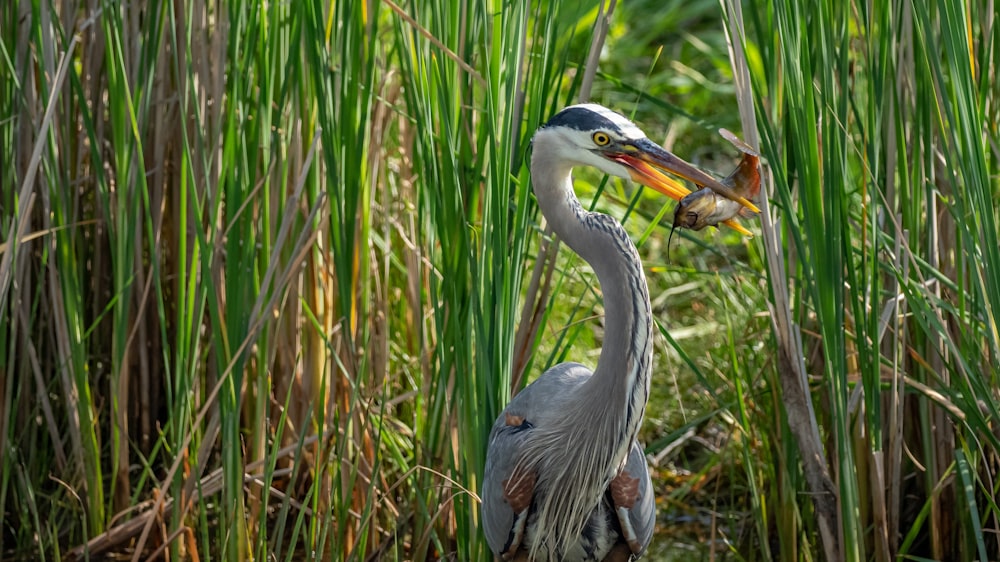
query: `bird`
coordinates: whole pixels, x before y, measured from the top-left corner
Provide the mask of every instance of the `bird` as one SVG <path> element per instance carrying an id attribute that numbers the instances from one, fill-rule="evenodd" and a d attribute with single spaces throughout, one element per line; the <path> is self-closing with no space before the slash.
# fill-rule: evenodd
<path id="1" fill-rule="evenodd" d="M 571 171 L 575 166 L 592 166 L 609 175 L 638 181 L 678 201 L 690 191 L 664 172 L 684 178 L 756 211 L 756 207 L 711 176 L 652 142 L 636 125 L 622 115 L 597 104 L 579 104 L 563 108 L 534 133 L 529 173 L 539 209 L 556 235 L 593 268 L 600 285 L 605 310 L 604 341 L 594 371 L 575 361 L 554 365 L 514 396 L 491 427 L 481 493 L 482 528 L 492 552 L 503 560 L 538 562 L 561 561 L 627 561 L 641 556 L 651 541 L 655 520 L 654 496 L 647 462 L 637 436 L 649 396 L 653 338 L 653 321 L 647 284 L 638 252 L 623 226 L 612 216 L 584 210 L 575 195 Z"/>

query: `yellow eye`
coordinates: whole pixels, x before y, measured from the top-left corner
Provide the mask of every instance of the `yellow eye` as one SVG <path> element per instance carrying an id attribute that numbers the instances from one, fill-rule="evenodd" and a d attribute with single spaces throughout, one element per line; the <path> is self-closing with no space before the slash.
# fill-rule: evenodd
<path id="1" fill-rule="evenodd" d="M 598 131 L 593 134 L 592 139 L 596 145 L 600 146 L 604 146 L 610 143 L 610 137 L 605 132 Z"/>

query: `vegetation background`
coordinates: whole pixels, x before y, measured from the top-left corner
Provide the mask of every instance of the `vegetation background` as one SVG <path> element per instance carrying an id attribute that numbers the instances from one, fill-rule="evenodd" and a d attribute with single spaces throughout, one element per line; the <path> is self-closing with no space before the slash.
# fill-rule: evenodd
<path id="1" fill-rule="evenodd" d="M 572 254 L 546 242 L 525 166 L 532 131 L 559 108 L 588 97 L 632 116 L 652 138 L 706 168 L 724 175 L 738 156 L 714 131 L 724 126 L 760 146 L 766 161 L 763 211 L 753 241 L 728 232 L 683 233 L 667 257 L 668 205 L 634 186 L 579 170 L 577 188 L 584 202 L 624 220 L 643 254 L 659 325 L 654 391 L 643 431 L 660 509 L 650 560 L 997 560 L 1000 556 L 1000 399 L 1000 248 L 997 229 L 1000 161 L 997 6 L 991 0 L 813 0 L 567 2 L 402 0 L 269 2 L 18 0 L 0 4 L 0 556 L 5 560 L 117 559 L 226 560 L 489 560 L 478 526 L 477 491 L 490 424 L 512 393 L 546 367 L 568 358 L 593 364 L 601 341 L 600 296 L 592 273 Z"/>

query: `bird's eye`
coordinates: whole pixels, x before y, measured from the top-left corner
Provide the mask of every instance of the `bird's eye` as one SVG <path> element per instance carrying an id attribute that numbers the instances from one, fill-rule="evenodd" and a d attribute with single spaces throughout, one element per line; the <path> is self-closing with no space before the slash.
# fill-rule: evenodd
<path id="1" fill-rule="evenodd" d="M 600 131 L 593 133 L 592 139 L 596 145 L 600 146 L 604 146 L 610 143 L 610 138 L 608 134 Z"/>

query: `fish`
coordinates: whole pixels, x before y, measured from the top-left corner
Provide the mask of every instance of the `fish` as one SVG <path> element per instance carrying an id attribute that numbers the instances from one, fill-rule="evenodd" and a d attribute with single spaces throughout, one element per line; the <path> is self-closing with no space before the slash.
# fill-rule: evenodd
<path id="1" fill-rule="evenodd" d="M 675 208 L 673 224 L 668 241 L 668 249 L 675 229 L 682 228 L 699 231 L 708 226 L 718 226 L 721 222 L 748 237 L 753 237 L 752 233 L 736 221 L 736 217 L 751 218 L 757 214 L 739 202 L 729 199 L 706 187 L 685 195 Z M 719 182 L 731 189 L 735 194 L 749 200 L 756 198 L 760 190 L 759 153 L 727 129 L 719 129 L 720 135 L 734 145 L 742 154 L 742 158 L 736 169 Z"/>

